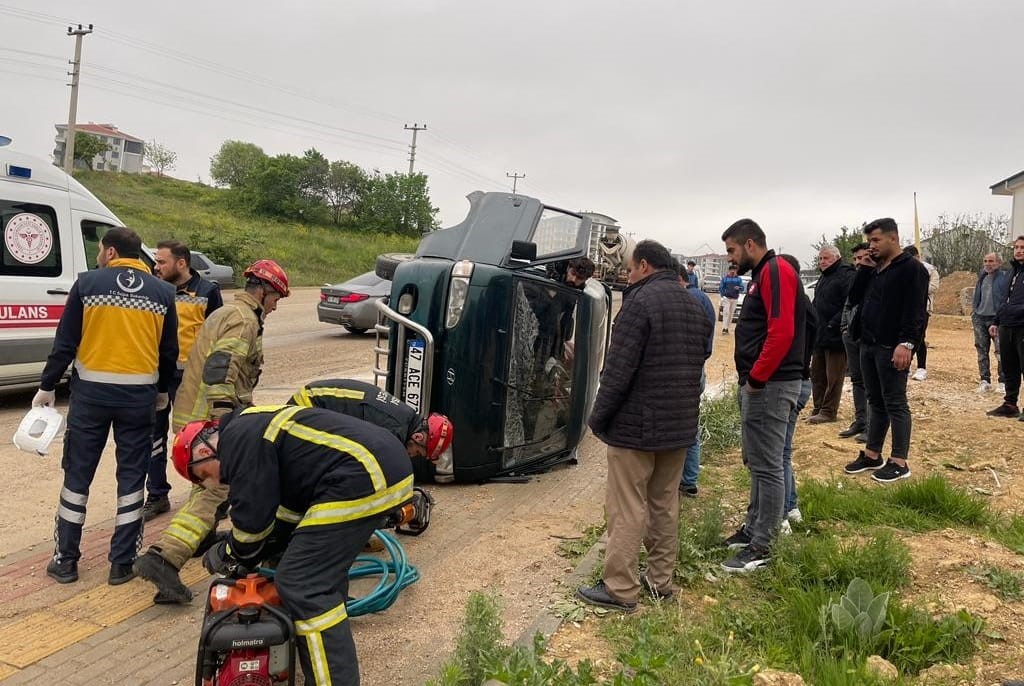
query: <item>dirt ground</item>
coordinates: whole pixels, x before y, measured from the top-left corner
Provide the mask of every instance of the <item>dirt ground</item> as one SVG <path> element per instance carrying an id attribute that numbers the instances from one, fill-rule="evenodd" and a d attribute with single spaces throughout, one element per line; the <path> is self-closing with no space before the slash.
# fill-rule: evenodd
<path id="1" fill-rule="evenodd" d="M 928 329 L 928 379 L 923 382 L 910 381 L 908 392 L 914 420 L 910 459 L 914 479 L 938 472 L 955 484 L 971 489 L 987 498 L 996 511 L 1011 514 L 1021 511 L 1024 498 L 1020 485 L 1024 466 L 1015 448 L 1024 436 L 1024 422 L 988 417 L 984 413 L 1000 404 L 1002 398 L 994 391 L 982 396 L 977 395 L 978 373 L 969 317 L 934 315 Z M 1024 558 L 996 543 L 965 532 L 946 530 L 917 535 L 900 534 L 912 555 L 912 583 L 904 595 L 939 613 L 963 607 L 986 620 L 986 644 L 969 667 L 977 674 L 971 683 L 985 685 L 1024 675 L 1024 603 L 1001 601 L 988 587 L 971 576 L 969 567 L 990 564 L 1009 570 L 1024 571 Z M 793 462 L 797 478 L 827 480 L 841 475 L 844 464 L 856 457 L 860 445 L 836 435 L 852 421 L 852 397 L 847 383 L 837 423 L 810 425 L 801 420 L 795 436 Z M 599 635 L 600 621 L 616 621 L 611 618 L 589 618 L 578 626 L 567 622 L 552 639 L 550 654 L 573 662 L 586 658 L 611 666 L 614 655 Z M 709 468 L 704 476 L 738 501 L 724 503 L 732 514 L 727 528 L 736 524 L 745 501 L 729 478 L 740 468 L 738 453 L 730 466 L 728 458 Z M 708 370 L 720 376 L 729 372 L 733 345 L 730 337 L 719 335 Z M 699 611 L 701 597 L 683 590 L 679 600 Z"/>

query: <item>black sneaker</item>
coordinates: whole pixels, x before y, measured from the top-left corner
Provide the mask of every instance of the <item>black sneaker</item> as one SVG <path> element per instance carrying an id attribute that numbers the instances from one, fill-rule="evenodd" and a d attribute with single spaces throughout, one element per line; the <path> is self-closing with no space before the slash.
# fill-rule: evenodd
<path id="1" fill-rule="evenodd" d="M 684 497 L 695 498 L 698 496 L 699 491 L 697 486 L 689 486 L 680 484 L 679 489 L 680 494 L 684 496 Z"/>
<path id="2" fill-rule="evenodd" d="M 46 568 L 47 575 L 58 583 L 64 584 L 76 582 L 79 577 L 77 567 L 77 561 L 68 560 L 60 562 L 53 558 L 48 564 Z"/>
<path id="3" fill-rule="evenodd" d="M 1019 417 L 1020 413 L 1018 406 L 1014 404 L 1004 402 L 1003 404 L 996 408 L 987 412 L 987 416 L 1000 417 L 1004 417 L 1015 418 Z"/>
<path id="4" fill-rule="evenodd" d="M 135 578 L 136 574 L 133 570 L 131 565 L 112 563 L 108 577 L 108 584 L 114 586 L 125 583 Z"/>
<path id="5" fill-rule="evenodd" d="M 170 506 L 168 495 L 148 498 L 142 509 L 144 522 L 148 522 L 163 513 L 169 512 Z"/>
<path id="6" fill-rule="evenodd" d="M 154 600 L 160 604 L 181 604 L 190 602 L 192 598 L 192 592 L 182 582 L 179 576 L 178 570 L 152 549 L 135 559 L 132 569 L 139 576 L 157 586 L 159 592 Z"/>
<path id="7" fill-rule="evenodd" d="M 901 466 L 889 459 L 885 465 L 873 473 L 872 478 L 877 481 L 884 483 L 895 482 L 904 478 L 909 478 L 911 473 L 908 466 Z"/>
<path id="8" fill-rule="evenodd" d="M 640 583 L 642 588 L 655 600 L 667 600 L 672 598 L 674 594 L 672 590 L 663 591 L 652 585 L 646 573 L 640 574 Z"/>
<path id="9" fill-rule="evenodd" d="M 630 603 L 614 598 L 608 591 L 604 581 L 600 581 L 594 587 L 582 587 L 576 590 L 576 596 L 588 604 L 629 613 L 635 612 L 637 608 L 637 602 Z"/>
<path id="10" fill-rule="evenodd" d="M 867 436 L 866 432 L 862 432 L 855 437 L 855 441 L 859 443 L 866 444 L 867 442 Z"/>
<path id="11" fill-rule="evenodd" d="M 846 429 L 839 432 L 838 436 L 842 438 L 848 438 L 856 436 L 866 430 L 863 424 L 853 423 Z"/>
<path id="12" fill-rule="evenodd" d="M 875 470 L 881 468 L 885 461 L 880 455 L 878 458 L 871 458 L 867 456 L 863 449 L 856 460 L 847 464 L 843 470 L 848 474 L 855 474 L 870 470 Z"/>
<path id="13" fill-rule="evenodd" d="M 768 549 L 751 543 L 751 544 L 738 551 L 733 557 L 723 562 L 721 566 L 724 571 L 731 573 L 748 573 L 767 565 L 770 560 L 770 553 Z"/>
<path id="14" fill-rule="evenodd" d="M 735 533 L 724 540 L 723 547 L 733 550 L 736 549 L 743 548 L 751 544 L 752 540 L 748 533 L 745 531 L 745 526 L 741 526 Z"/>

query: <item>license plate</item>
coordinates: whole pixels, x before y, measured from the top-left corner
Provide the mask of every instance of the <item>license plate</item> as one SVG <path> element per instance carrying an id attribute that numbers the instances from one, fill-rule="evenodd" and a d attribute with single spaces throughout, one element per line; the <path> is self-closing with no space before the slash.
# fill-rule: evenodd
<path id="1" fill-rule="evenodd" d="M 413 340 L 409 342 L 406 357 L 405 376 L 404 380 L 405 386 L 405 403 L 418 412 L 422 406 L 424 357 L 425 349 L 425 343 L 420 340 Z"/>
<path id="2" fill-rule="evenodd" d="M 327 296 L 326 298 L 326 302 L 330 304 L 339 304 L 340 302 L 340 297 L 336 296 Z"/>

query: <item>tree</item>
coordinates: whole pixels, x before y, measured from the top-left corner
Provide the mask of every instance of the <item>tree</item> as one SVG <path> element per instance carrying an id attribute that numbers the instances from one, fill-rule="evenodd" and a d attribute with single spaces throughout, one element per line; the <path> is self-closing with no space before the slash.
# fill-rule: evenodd
<path id="1" fill-rule="evenodd" d="M 94 135 L 80 131 L 75 131 L 75 140 L 74 159 L 82 161 L 91 171 L 93 168 L 93 161 L 95 157 L 103 154 L 111 149 L 109 145 L 101 141 L 100 138 Z"/>
<path id="2" fill-rule="evenodd" d="M 357 215 L 364 229 L 418 236 L 437 228 L 436 216 L 439 210 L 431 204 L 426 175 L 419 173 L 410 175 L 397 173 L 382 175 L 376 170 L 374 175 L 368 179 L 365 191 L 358 202 Z"/>
<path id="3" fill-rule="evenodd" d="M 1008 247 L 1009 231 L 1009 219 L 1005 214 L 995 215 L 991 214 L 985 215 L 979 212 L 974 214 L 940 214 L 935 224 L 925 229 L 921 247 L 923 258 L 931 263 L 943 274 L 959 271 L 975 272 L 981 267 L 984 255 L 996 251 L 1005 261 L 1013 255 Z"/>
<path id="4" fill-rule="evenodd" d="M 304 153 L 303 157 L 299 158 L 298 169 L 298 191 L 299 195 L 314 204 L 324 204 L 326 200 L 330 164 L 326 157 L 313 147 Z"/>
<path id="5" fill-rule="evenodd" d="M 162 177 L 165 171 L 173 169 L 176 164 L 177 154 L 173 151 L 159 143 L 155 139 L 150 141 L 146 145 L 144 155 L 146 160 L 152 168 L 156 170 L 158 176 Z"/>
<path id="6" fill-rule="evenodd" d="M 223 143 L 217 154 L 211 159 L 210 174 L 214 184 L 221 186 L 228 186 L 234 189 L 243 189 L 251 184 L 270 159 L 259 146 L 251 143 L 233 140 L 228 140 Z"/>
<path id="7" fill-rule="evenodd" d="M 367 177 L 364 171 L 357 165 L 343 161 L 334 161 L 330 166 L 325 197 L 326 203 L 331 210 L 333 222 L 339 224 L 343 215 L 350 215 L 354 213 L 367 182 Z"/>
<path id="8" fill-rule="evenodd" d="M 841 257 L 848 263 L 852 263 L 852 256 L 853 248 L 866 240 L 862 230 L 864 222 L 858 228 L 852 228 L 845 225 L 840 228 L 839 232 L 831 238 L 826 238 L 825 234 L 822 234 L 820 239 L 811 245 L 817 253 L 820 249 L 826 246 L 835 246 L 840 252 Z M 817 264 L 815 261 L 815 268 Z"/>

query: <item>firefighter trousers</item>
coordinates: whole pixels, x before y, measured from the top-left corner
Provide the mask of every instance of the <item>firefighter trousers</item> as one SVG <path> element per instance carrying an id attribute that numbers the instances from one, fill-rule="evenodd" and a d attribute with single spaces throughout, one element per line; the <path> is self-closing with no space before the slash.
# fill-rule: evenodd
<path id="1" fill-rule="evenodd" d="M 167 449 L 169 425 L 174 399 L 182 378 L 182 370 L 178 369 L 173 377 L 168 389 L 169 401 L 168 406 L 162 410 L 156 412 L 156 416 L 151 451 L 148 466 L 147 489 L 149 498 L 154 499 L 166 496 L 172 490 L 167 478 Z"/>
<path id="2" fill-rule="evenodd" d="M 349 581 L 348 570 L 374 531 L 385 523 L 381 515 L 338 524 L 300 527 L 296 529 L 276 570 L 275 580 L 283 605 L 295 623 L 299 656 L 307 685 L 358 686 L 360 680 L 356 650 L 346 609 Z"/>
<path id="3" fill-rule="evenodd" d="M 80 546 L 90 488 L 110 431 L 113 426 L 116 460 L 117 498 L 115 523 L 108 560 L 114 564 L 131 565 L 141 545 L 143 530 L 142 511 L 147 462 L 149 457 L 155 410 L 151 401 L 140 406 L 120 407 L 97 404 L 75 398 L 72 392 L 67 418 L 62 463 L 64 478 L 56 518 L 55 535 L 55 556 L 58 561 L 76 561 L 81 557 Z"/>
<path id="4" fill-rule="evenodd" d="M 203 540 L 216 526 L 217 509 L 227 500 L 229 489 L 228 485 L 222 484 L 214 488 L 208 489 L 200 485 L 193 486 L 188 500 L 175 514 L 170 523 L 152 547 L 171 565 L 180 570 L 193 555 Z"/>

